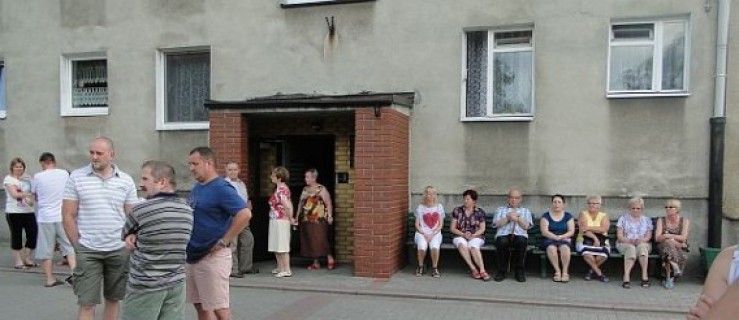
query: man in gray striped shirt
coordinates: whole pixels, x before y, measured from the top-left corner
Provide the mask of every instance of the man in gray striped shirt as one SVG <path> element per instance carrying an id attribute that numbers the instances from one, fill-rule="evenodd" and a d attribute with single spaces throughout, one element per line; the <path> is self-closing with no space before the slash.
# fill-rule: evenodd
<path id="1" fill-rule="evenodd" d="M 89 152 L 90 164 L 72 172 L 65 186 L 62 208 L 64 229 L 76 252 L 77 265 L 73 272 L 73 285 L 79 308 L 78 319 L 94 319 L 96 305 L 100 304 L 101 282 L 105 299 L 104 320 L 117 320 L 120 307 L 120 300 L 124 299 L 128 267 L 128 253 L 120 236 L 125 220 L 125 216 L 138 201 L 135 184 L 129 175 L 121 171 L 113 162 L 115 152 L 113 143 L 109 138 L 100 137 L 93 140 L 90 144 Z"/>
<path id="2" fill-rule="evenodd" d="M 128 249 L 131 250 L 127 291 L 123 307 L 123 320 L 162 320 L 167 319 L 180 320 L 185 318 L 184 310 L 185 296 L 184 292 L 186 248 L 192 231 L 193 219 L 192 209 L 185 199 L 178 197 L 175 193 L 175 169 L 164 161 L 146 161 L 142 167 L 140 187 L 146 194 L 147 200 L 134 206 L 126 221 L 122 235 Z"/>

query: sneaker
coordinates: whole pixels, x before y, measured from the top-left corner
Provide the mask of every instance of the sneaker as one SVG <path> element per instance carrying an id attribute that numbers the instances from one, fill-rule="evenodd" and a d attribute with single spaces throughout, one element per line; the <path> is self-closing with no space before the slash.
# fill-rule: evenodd
<path id="1" fill-rule="evenodd" d="M 610 279 L 606 276 L 603 274 L 601 274 L 598 278 L 600 282 L 605 283 L 609 283 L 610 281 Z"/>
<path id="2" fill-rule="evenodd" d="M 584 279 L 586 281 L 591 281 L 593 278 L 593 273 L 594 273 L 592 269 L 591 269 L 585 274 Z"/>

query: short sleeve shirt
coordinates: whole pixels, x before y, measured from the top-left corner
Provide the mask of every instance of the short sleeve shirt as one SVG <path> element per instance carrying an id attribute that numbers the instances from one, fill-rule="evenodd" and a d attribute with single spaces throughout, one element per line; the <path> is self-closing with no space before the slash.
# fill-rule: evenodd
<path id="1" fill-rule="evenodd" d="M 624 237 L 628 239 L 639 239 L 644 238 L 647 234 L 652 232 L 653 228 L 652 220 L 648 217 L 644 216 L 640 216 L 638 220 L 634 221 L 629 214 L 625 214 L 620 217 L 617 223 L 617 227 L 622 229 Z"/>
<path id="2" fill-rule="evenodd" d="M 9 175 L 4 178 L 3 185 L 5 189 L 6 195 L 6 201 L 5 212 L 9 214 L 16 213 L 30 213 L 34 212 L 34 208 L 26 203 L 25 200 L 19 201 L 10 196 L 10 193 L 6 190 L 9 188 L 16 188 L 23 192 L 31 192 L 31 184 L 30 179 L 18 179 Z"/>
<path id="3" fill-rule="evenodd" d="M 415 214 L 416 221 L 420 221 L 421 230 L 423 233 L 428 234 L 434 231 L 439 222 L 443 224 L 445 214 L 443 206 L 441 204 L 431 207 L 427 207 L 422 204 L 417 207 Z"/>
<path id="4" fill-rule="evenodd" d="M 136 191 L 136 186 L 132 178 L 127 174 L 119 170 L 117 166 L 113 166 L 113 174 L 107 178 L 103 178 L 94 172 L 90 164 L 72 172 L 66 183 L 62 199 L 76 201 L 78 205 L 77 221 L 79 236 L 79 245 L 98 251 L 112 251 L 121 249 L 124 245 L 120 237 L 126 218 L 126 213 L 123 205 L 132 205 L 139 202 Z"/>
<path id="5" fill-rule="evenodd" d="M 283 201 L 287 202 L 291 201 L 290 191 L 288 187 L 284 185 L 280 185 L 275 191 L 269 199 L 270 213 L 270 218 L 275 219 L 286 219 L 292 214 L 288 212 L 286 208 L 282 205 Z"/>
<path id="6" fill-rule="evenodd" d="M 472 213 L 468 217 L 465 213 L 464 207 L 461 206 L 454 209 L 452 217 L 456 222 L 457 229 L 463 232 L 469 232 L 473 233 L 477 232 L 481 225 L 485 222 L 485 218 L 486 214 L 482 208 L 476 207 Z M 479 237 L 482 238 L 482 235 Z"/>
<path id="7" fill-rule="evenodd" d="M 556 235 L 562 235 L 568 232 L 568 222 L 573 219 L 573 215 L 568 212 L 564 212 L 563 218 L 558 221 L 553 220 L 551 216 L 550 212 L 547 212 L 542 215 L 542 218 L 547 220 L 548 224 L 548 231 Z"/>

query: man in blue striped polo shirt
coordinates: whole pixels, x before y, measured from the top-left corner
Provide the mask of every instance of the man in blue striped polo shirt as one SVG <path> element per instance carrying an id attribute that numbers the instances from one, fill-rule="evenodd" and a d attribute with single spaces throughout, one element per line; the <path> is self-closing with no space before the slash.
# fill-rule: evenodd
<path id="1" fill-rule="evenodd" d="M 128 268 L 128 253 L 120 236 L 125 222 L 126 215 L 138 200 L 135 184 L 130 176 L 120 170 L 113 162 L 115 153 L 113 142 L 107 137 L 98 137 L 90 143 L 89 152 L 90 164 L 72 172 L 65 186 L 62 209 L 64 229 L 76 252 L 77 265 L 73 272 L 73 287 L 78 299 L 79 312 L 78 319 L 93 319 L 95 314 L 95 306 L 100 304 L 101 282 L 105 299 L 104 320 L 117 320 L 121 301 L 124 297 Z"/>
<path id="2" fill-rule="evenodd" d="M 185 298 L 185 270 L 186 248 L 191 234 L 193 222 L 192 210 L 185 199 L 178 197 L 175 192 L 175 169 L 164 161 L 146 161 L 142 167 L 140 186 L 145 193 L 147 200 L 134 206 L 126 221 L 122 236 L 126 243 L 126 247 L 131 250 L 127 291 L 123 307 L 123 320 L 180 320 L 185 318 L 184 308 Z"/>

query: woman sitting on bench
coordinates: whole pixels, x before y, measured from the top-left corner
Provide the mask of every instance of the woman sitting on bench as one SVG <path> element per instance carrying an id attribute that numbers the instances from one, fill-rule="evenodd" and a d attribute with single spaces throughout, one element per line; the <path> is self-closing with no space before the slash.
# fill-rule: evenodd
<path id="1" fill-rule="evenodd" d="M 563 195 L 555 194 L 551 199 L 551 206 L 550 211 L 543 214 L 540 222 L 540 226 L 542 237 L 542 250 L 546 251 L 547 256 L 555 271 L 552 281 L 556 282 L 567 283 L 570 279 L 568 271 L 569 269 L 571 249 L 570 250 L 571 239 L 575 231 L 574 219 L 571 213 L 565 211 L 565 200 Z M 562 265 L 560 269 L 560 259 Z"/>
<path id="2" fill-rule="evenodd" d="M 478 198 L 477 192 L 473 190 L 467 190 L 463 192 L 464 201 L 464 205 L 454 209 L 450 229 L 452 234 L 456 236 L 453 240 L 453 244 L 457 247 L 461 256 L 470 268 L 472 278 L 487 281 L 491 280 L 491 276 L 486 272 L 480 248 L 484 245 L 484 234 L 486 227 L 484 210 L 476 206 L 476 202 Z"/>
<path id="3" fill-rule="evenodd" d="M 618 219 L 617 226 L 617 248 L 624 258 L 624 271 L 622 287 L 626 289 L 631 289 L 630 274 L 637 258 L 637 256 L 642 270 L 641 280 L 641 286 L 645 288 L 650 286 L 648 275 L 648 255 L 651 250 L 651 246 L 650 242 L 652 235 L 653 226 L 650 218 L 643 215 L 644 201 L 641 197 L 636 197 L 629 200 L 629 214 L 625 214 Z"/>
<path id="4" fill-rule="evenodd" d="M 416 271 L 416 276 L 423 276 L 423 266 L 427 250 L 430 249 L 430 253 L 432 265 L 431 276 L 438 279 L 440 275 L 438 268 L 439 252 L 442 240 L 441 230 L 443 226 L 445 214 L 443 206 L 437 202 L 437 190 L 432 186 L 427 186 L 424 190 L 424 195 L 422 203 L 418 205 L 415 214 L 415 225 L 416 231 L 414 238 L 417 248 L 418 267 Z"/>

